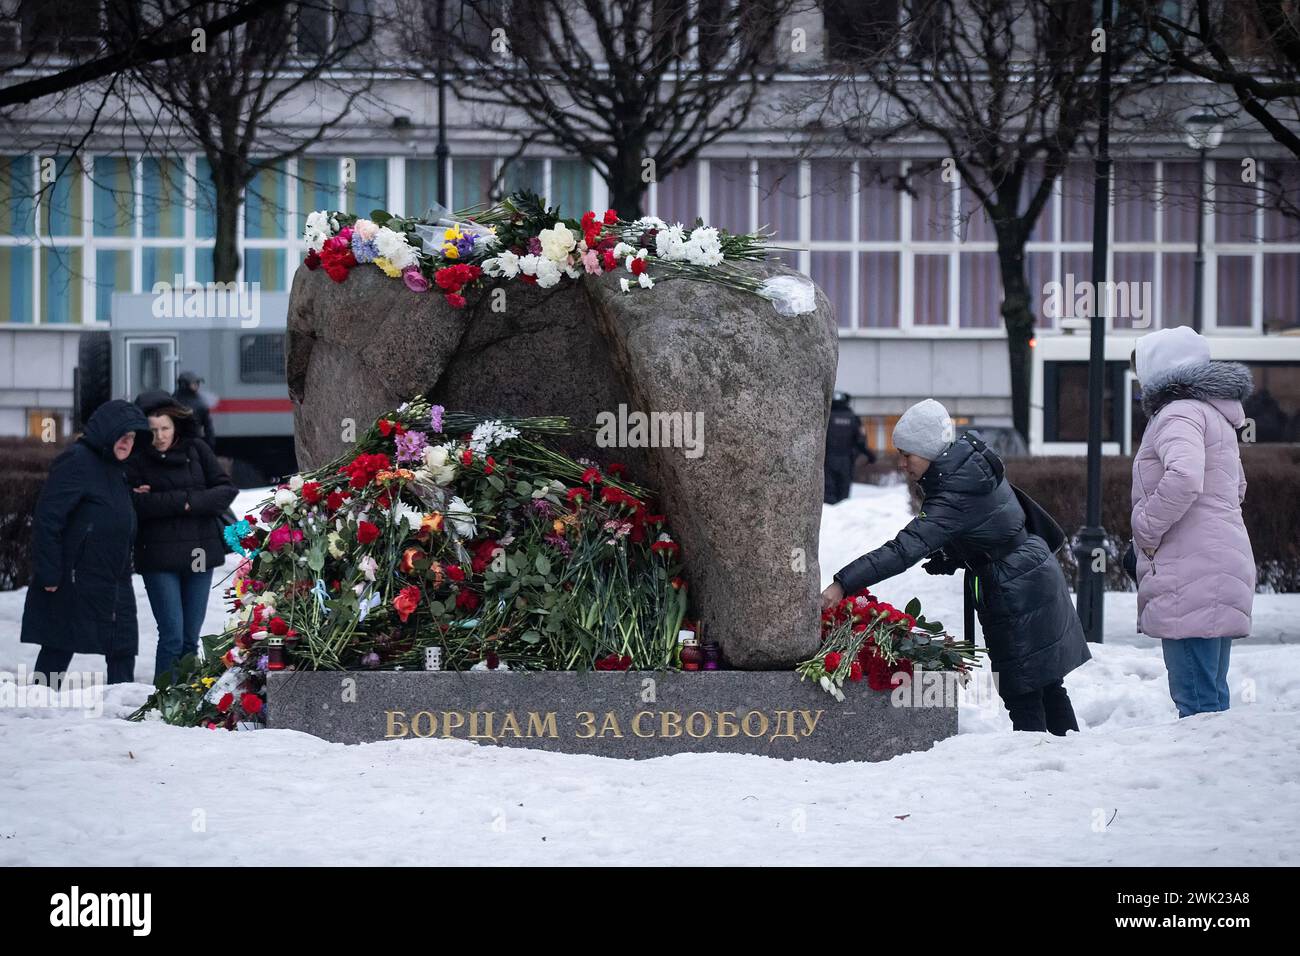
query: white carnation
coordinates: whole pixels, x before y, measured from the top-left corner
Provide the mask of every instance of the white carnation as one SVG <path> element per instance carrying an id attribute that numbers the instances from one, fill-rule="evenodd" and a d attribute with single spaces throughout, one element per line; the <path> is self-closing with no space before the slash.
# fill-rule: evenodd
<path id="1" fill-rule="evenodd" d="M 476 532 L 476 521 L 468 505 L 458 496 L 453 496 L 445 514 L 446 519 L 456 535 L 464 539 L 472 538 Z"/>
<path id="2" fill-rule="evenodd" d="M 514 278 L 520 273 L 520 257 L 506 249 L 496 257 L 486 260 L 483 264 L 485 273 L 493 277 L 503 276 L 507 278 Z"/>

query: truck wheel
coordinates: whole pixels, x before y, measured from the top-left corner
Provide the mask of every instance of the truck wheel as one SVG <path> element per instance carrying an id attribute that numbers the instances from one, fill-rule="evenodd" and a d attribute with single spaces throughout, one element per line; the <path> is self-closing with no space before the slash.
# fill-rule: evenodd
<path id="1" fill-rule="evenodd" d="M 111 398 L 112 391 L 111 366 L 111 337 L 108 331 L 93 331 L 80 333 L 78 344 L 78 361 L 74 394 L 74 427 L 80 430 L 94 411 Z"/>

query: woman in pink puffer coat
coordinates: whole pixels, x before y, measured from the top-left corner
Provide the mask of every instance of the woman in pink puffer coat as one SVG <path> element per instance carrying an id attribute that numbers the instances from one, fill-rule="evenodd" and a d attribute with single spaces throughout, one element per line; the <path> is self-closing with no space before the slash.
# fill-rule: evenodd
<path id="1" fill-rule="evenodd" d="M 1145 412 L 1150 419 L 1133 464 L 1132 529 L 1138 576 L 1138 631 L 1161 640 L 1172 696 L 1180 717 L 1229 709 L 1227 675 L 1232 639 L 1249 636 L 1257 568 L 1240 508 L 1247 489 L 1235 430 L 1245 423 L 1242 402 L 1253 389 L 1249 370 L 1239 363 L 1211 362 L 1208 341 L 1188 327 L 1177 327 L 1150 333 L 1139 340 L 1134 357 Z"/>

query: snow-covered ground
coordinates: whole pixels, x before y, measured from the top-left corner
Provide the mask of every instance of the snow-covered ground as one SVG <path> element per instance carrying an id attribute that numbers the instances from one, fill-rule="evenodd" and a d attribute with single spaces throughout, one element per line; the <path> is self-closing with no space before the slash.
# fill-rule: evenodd
<path id="1" fill-rule="evenodd" d="M 415 740 L 344 746 L 287 730 L 232 734 L 115 719 L 135 708 L 150 691 L 144 683 L 108 688 L 99 716 L 70 706 L 0 707 L 0 740 L 6 772 L 0 791 L 0 864 L 363 864 L 1052 864 L 1271 865 L 1300 863 L 1300 660 L 1300 595 L 1257 595 L 1254 636 L 1233 646 L 1231 712 L 1176 720 L 1158 643 L 1135 633 L 1135 595 L 1107 594 L 1106 644 L 1093 647 L 1094 659 L 1066 680 L 1084 732 L 1064 738 L 1013 732 L 1000 706 L 962 705 L 959 736 L 884 763 L 834 765 L 734 755 L 681 755 L 640 762 L 486 747 L 456 740 Z M 850 500 L 824 509 L 820 557 L 823 585 L 842 564 L 885 540 L 908 519 L 905 488 L 857 485 Z M 928 616 L 960 628 L 958 579 L 930 576 L 917 568 L 875 589 L 895 604 L 920 596 Z M 34 663 L 36 648 L 17 643 L 24 591 L 0 593 L 0 679 Z M 150 680 L 156 635 L 142 586 L 136 587 L 142 632 L 136 678 Z M 206 627 L 217 629 L 224 617 L 215 589 Z M 72 668 L 102 668 L 102 659 L 77 657 Z M 260 497 L 246 492 L 236 510 Z"/>

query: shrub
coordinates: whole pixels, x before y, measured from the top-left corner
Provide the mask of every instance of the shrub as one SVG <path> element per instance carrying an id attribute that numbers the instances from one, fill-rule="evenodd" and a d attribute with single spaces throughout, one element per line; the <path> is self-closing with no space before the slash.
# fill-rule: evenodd
<path id="1" fill-rule="evenodd" d="M 47 443 L 34 439 L 0 438 L 0 590 L 10 590 L 26 586 L 31 577 L 30 544 L 32 520 L 37 500 L 52 461 L 67 446 L 62 443 Z"/>
<path id="2" fill-rule="evenodd" d="M 1295 490 L 1300 474 L 1300 446 L 1242 446 L 1242 457 L 1248 485 L 1242 513 L 1257 563 L 1258 587 L 1264 591 L 1300 591 L 1300 499 Z M 1085 457 L 1048 456 L 1007 460 L 1007 477 L 1047 509 L 1071 537 L 1083 526 L 1086 506 L 1086 461 Z M 1106 584 L 1109 589 L 1132 590 L 1132 584 L 1124 573 L 1120 560 L 1130 540 L 1132 458 L 1106 455 L 1102 460 L 1102 524 L 1108 535 Z M 1069 580 L 1074 581 L 1077 574 L 1076 558 L 1067 545 L 1059 557 Z"/>

